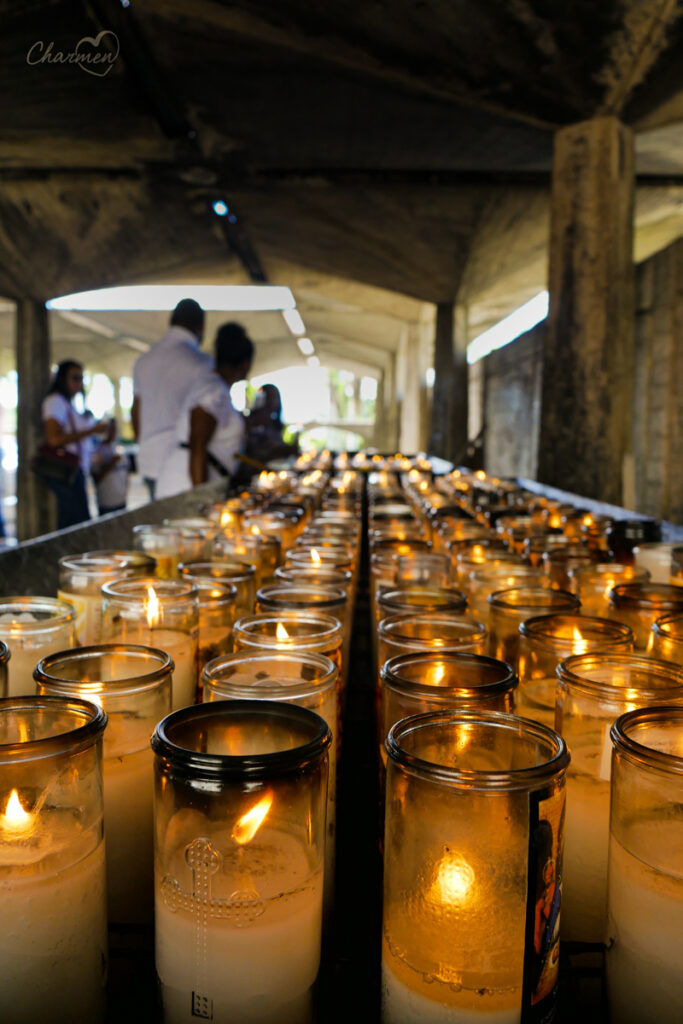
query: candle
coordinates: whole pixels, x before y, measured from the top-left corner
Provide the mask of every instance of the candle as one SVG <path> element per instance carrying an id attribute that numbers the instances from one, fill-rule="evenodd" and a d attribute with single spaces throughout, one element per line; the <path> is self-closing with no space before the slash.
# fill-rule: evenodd
<path id="1" fill-rule="evenodd" d="M 198 620 L 198 596 L 196 586 L 189 580 L 170 581 L 153 578 L 117 581 L 103 586 L 103 635 L 105 641 L 139 645 L 160 649 L 168 654 L 174 663 L 172 687 L 172 709 L 181 708 L 195 702 L 197 694 Z"/>
<path id="2" fill-rule="evenodd" d="M 332 738 L 330 749 L 325 856 L 324 904 L 328 923 L 331 916 L 334 899 L 336 814 L 336 768 L 340 737 L 339 732 L 337 690 L 338 668 L 330 659 L 322 655 L 299 652 L 286 652 L 241 651 L 215 660 L 204 672 L 203 687 L 206 701 L 249 699 L 286 701 L 311 710 L 320 716 L 330 727 Z"/>
<path id="3" fill-rule="evenodd" d="M 610 593 L 610 614 L 614 619 L 628 624 L 633 629 L 636 650 L 646 651 L 650 642 L 651 629 L 655 621 L 665 615 L 683 614 L 683 588 L 672 584 L 640 583 L 631 583 L 616 585 Z"/>
<path id="4" fill-rule="evenodd" d="M 36 664 L 45 656 L 55 651 L 72 648 L 76 643 L 75 626 L 75 612 L 72 606 L 63 601 L 47 597 L 9 597 L 0 600 L 0 637 L 9 647 L 11 656 L 8 666 L 8 696 L 36 693 L 33 675 Z"/>
<path id="5" fill-rule="evenodd" d="M 75 625 L 77 645 L 85 646 L 98 643 L 102 640 L 101 630 L 102 584 L 117 579 L 130 578 L 154 572 L 156 561 L 138 552 L 93 551 L 80 555 L 65 556 L 59 560 L 59 581 L 58 598 L 74 607 L 76 614 Z"/>
<path id="6" fill-rule="evenodd" d="M 625 653 L 633 650 L 633 634 L 628 626 L 610 620 L 578 615 L 557 614 L 537 616 L 525 620 L 519 628 L 520 638 L 519 644 L 518 671 L 520 682 L 517 692 L 517 713 L 551 726 L 555 725 L 556 673 L 558 665 L 565 657 L 595 651 Z"/>
<path id="7" fill-rule="evenodd" d="M 628 709 L 675 702 L 683 704 L 683 670 L 670 663 L 633 655 L 613 655 L 597 652 L 568 658 L 559 665 L 557 676 L 557 727 L 568 744 L 572 760 L 567 777 L 567 806 L 563 892 L 562 938 L 572 941 L 598 943 L 605 941 L 608 846 L 610 807 L 610 727 L 617 716 Z"/>
<path id="8" fill-rule="evenodd" d="M 179 711 L 159 724 L 152 740 L 156 755 L 156 963 L 162 991 L 165 1024 L 188 1024 L 199 1015 L 223 1024 L 249 1020 L 250 1024 L 308 1024 L 312 1018 L 312 996 L 320 962 L 327 754 L 332 735 L 323 721 L 308 709 L 273 701 L 221 701 Z"/>
<path id="9" fill-rule="evenodd" d="M 661 584 L 668 584 L 672 582 L 672 555 L 674 550 L 679 542 L 667 543 L 644 543 L 634 548 L 634 554 L 635 564 L 639 569 L 648 571 L 650 580 L 654 583 Z"/>
<path id="10" fill-rule="evenodd" d="M 170 711 L 172 662 L 166 653 L 148 648 L 112 644 L 50 655 L 40 662 L 35 673 L 39 693 L 87 699 L 103 708 L 108 716 L 103 745 L 104 818 L 106 845 L 108 912 L 111 923 L 150 923 L 153 915 L 153 837 L 152 833 L 153 757 L 148 738 L 157 721 Z"/>
<path id="11" fill-rule="evenodd" d="M 683 664 L 683 613 L 664 616 L 656 621 L 652 627 L 650 639 L 648 646 L 648 654 L 654 657 Z"/>
<path id="12" fill-rule="evenodd" d="M 160 578 L 174 578 L 178 572 L 178 566 L 181 558 L 182 540 L 180 530 L 173 527 L 156 524 L 140 524 L 133 527 L 133 547 L 154 557 L 156 561 L 156 567 L 155 574 Z"/>
<path id="13" fill-rule="evenodd" d="M 258 614 L 244 618 L 235 623 L 233 638 L 235 652 L 250 649 L 274 650 L 284 652 L 299 651 L 322 654 L 333 660 L 342 676 L 342 654 L 343 632 L 341 623 L 337 618 L 322 613 L 281 611 L 276 614 Z"/>
<path id="14" fill-rule="evenodd" d="M 4 1024 L 32 1024 L 49 1020 L 91 1024 L 102 1020 L 107 951 L 104 848 L 102 826 L 101 736 L 107 719 L 101 709 L 82 701 L 59 698 L 22 697 L 0 700 L 0 1018 Z"/>
<path id="15" fill-rule="evenodd" d="M 220 559 L 222 560 L 208 562 L 200 561 L 184 563 L 180 565 L 180 573 L 183 578 L 194 583 L 205 582 L 213 582 L 224 585 L 234 586 L 237 591 L 235 613 L 236 619 L 253 613 L 256 593 L 256 566 L 247 561 Z"/>
<path id="16" fill-rule="evenodd" d="M 580 599 L 583 614 L 600 617 L 608 617 L 610 613 L 610 592 L 618 583 L 647 582 L 650 574 L 644 569 L 638 569 L 633 566 L 614 563 L 599 563 L 573 569 L 570 573 L 572 587 Z"/>
<path id="17" fill-rule="evenodd" d="M 388 762 L 385 840 L 382 969 L 382 1022 L 386 1024 L 517 1024 L 532 1007 L 551 1020 L 558 969 L 559 939 L 558 935 L 565 769 L 569 760 L 564 742 L 548 728 L 521 722 L 512 715 L 445 711 L 406 718 L 391 729 L 387 742 Z"/>
<path id="18" fill-rule="evenodd" d="M 200 582 L 196 584 L 198 593 L 199 625 L 198 650 L 198 681 L 200 694 L 202 673 L 208 663 L 231 650 L 233 625 L 235 618 L 237 591 L 235 587 L 230 585 L 219 585 L 212 582 Z"/>
<path id="19" fill-rule="evenodd" d="M 683 840 L 683 710 L 680 706 L 632 711 L 620 717 L 610 731 L 613 745 L 612 800 L 609 847 L 608 942 L 606 969 L 609 1008 L 612 1024 L 642 1024 L 643 1020 L 666 1024 L 678 1024 L 683 1018 L 683 877 L 681 870 Z"/>
<path id="20" fill-rule="evenodd" d="M 542 614 L 567 614 L 578 613 L 580 605 L 578 598 L 567 591 L 555 590 L 548 587 L 532 586 L 517 586 L 492 592 L 488 599 L 490 636 L 488 650 L 491 656 L 509 663 L 517 670 L 519 647 L 519 628 L 526 619 Z"/>

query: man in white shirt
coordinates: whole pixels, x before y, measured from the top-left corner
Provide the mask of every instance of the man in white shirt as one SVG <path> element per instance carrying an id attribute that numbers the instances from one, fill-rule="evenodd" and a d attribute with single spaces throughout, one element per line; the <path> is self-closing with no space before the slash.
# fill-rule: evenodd
<path id="1" fill-rule="evenodd" d="M 155 498 L 156 484 L 164 461 L 171 453 L 176 454 L 176 427 L 178 412 L 198 376 L 211 367 L 212 358 L 199 350 L 204 328 L 204 311 L 194 299 L 183 299 L 177 305 L 170 318 L 170 328 L 161 340 L 137 360 L 134 369 L 134 398 L 131 414 L 134 433 L 139 445 L 138 468 L 148 487 L 151 500 Z"/>

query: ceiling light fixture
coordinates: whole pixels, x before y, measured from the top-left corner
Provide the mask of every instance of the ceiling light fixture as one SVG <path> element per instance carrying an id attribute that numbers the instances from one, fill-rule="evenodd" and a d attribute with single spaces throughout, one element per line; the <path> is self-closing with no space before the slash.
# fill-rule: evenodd
<path id="1" fill-rule="evenodd" d="M 301 316 L 295 308 L 287 308 L 283 307 L 283 317 L 291 333 L 296 336 L 306 334 L 306 329 Z"/>
<path id="2" fill-rule="evenodd" d="M 284 311 L 296 313 L 294 296 L 288 287 L 265 285 L 205 285 L 181 284 L 177 285 L 145 285 L 123 286 L 71 294 L 51 299 L 46 303 L 47 309 L 90 311 L 173 311 L 181 299 L 189 297 L 194 299 L 207 311 L 245 312 L 256 311 Z"/>
<path id="3" fill-rule="evenodd" d="M 297 345 L 303 356 L 309 356 L 313 355 L 315 350 L 312 341 L 307 337 L 302 337 L 297 339 Z"/>

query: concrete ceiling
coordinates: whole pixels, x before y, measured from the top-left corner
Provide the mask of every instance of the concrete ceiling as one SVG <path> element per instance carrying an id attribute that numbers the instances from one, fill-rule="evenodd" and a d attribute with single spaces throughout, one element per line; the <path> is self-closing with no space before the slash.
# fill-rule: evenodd
<path id="1" fill-rule="evenodd" d="M 146 0 L 123 9 L 119 0 L 0 0 L 0 96 L 0 294 L 49 296 L 128 280 L 243 281 L 261 277 L 292 286 L 311 337 L 325 357 L 378 372 L 405 341 L 405 326 L 425 320 L 424 304 L 460 298 L 468 307 L 474 334 L 544 287 L 552 133 L 562 125 L 600 114 L 620 115 L 637 133 L 636 259 L 643 258 L 683 233 L 683 93 L 681 5 L 673 0 L 548 1 L 380 0 L 361 5 L 344 0 L 313 5 L 296 0 Z M 86 346 L 91 358 L 129 367 L 138 350 L 129 341 L 152 341 L 162 333 L 164 316 L 93 316 L 101 331 L 61 319 L 54 327 L 55 353 Z M 26 62 L 37 39 L 64 53 L 106 28 L 117 35 L 118 54 L 106 76 L 96 77 L 71 64 Z M 243 318 L 262 349 L 259 358 L 268 370 L 301 357 L 279 316 Z M 217 197 L 225 198 L 239 219 L 233 226 L 217 221 L 209 205 Z M 0 314 L 0 347 L 11 343 L 10 313 Z"/>

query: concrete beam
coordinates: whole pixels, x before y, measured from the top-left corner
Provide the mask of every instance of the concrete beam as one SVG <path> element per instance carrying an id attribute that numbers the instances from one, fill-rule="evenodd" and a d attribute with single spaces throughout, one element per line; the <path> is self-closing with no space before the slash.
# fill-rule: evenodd
<path id="1" fill-rule="evenodd" d="M 436 318 L 434 339 L 434 364 L 435 376 L 432 400 L 429 450 L 434 454 L 457 463 L 461 460 L 468 441 L 468 368 L 466 352 L 468 340 L 466 308 L 449 303 L 439 303 L 436 308 Z"/>

